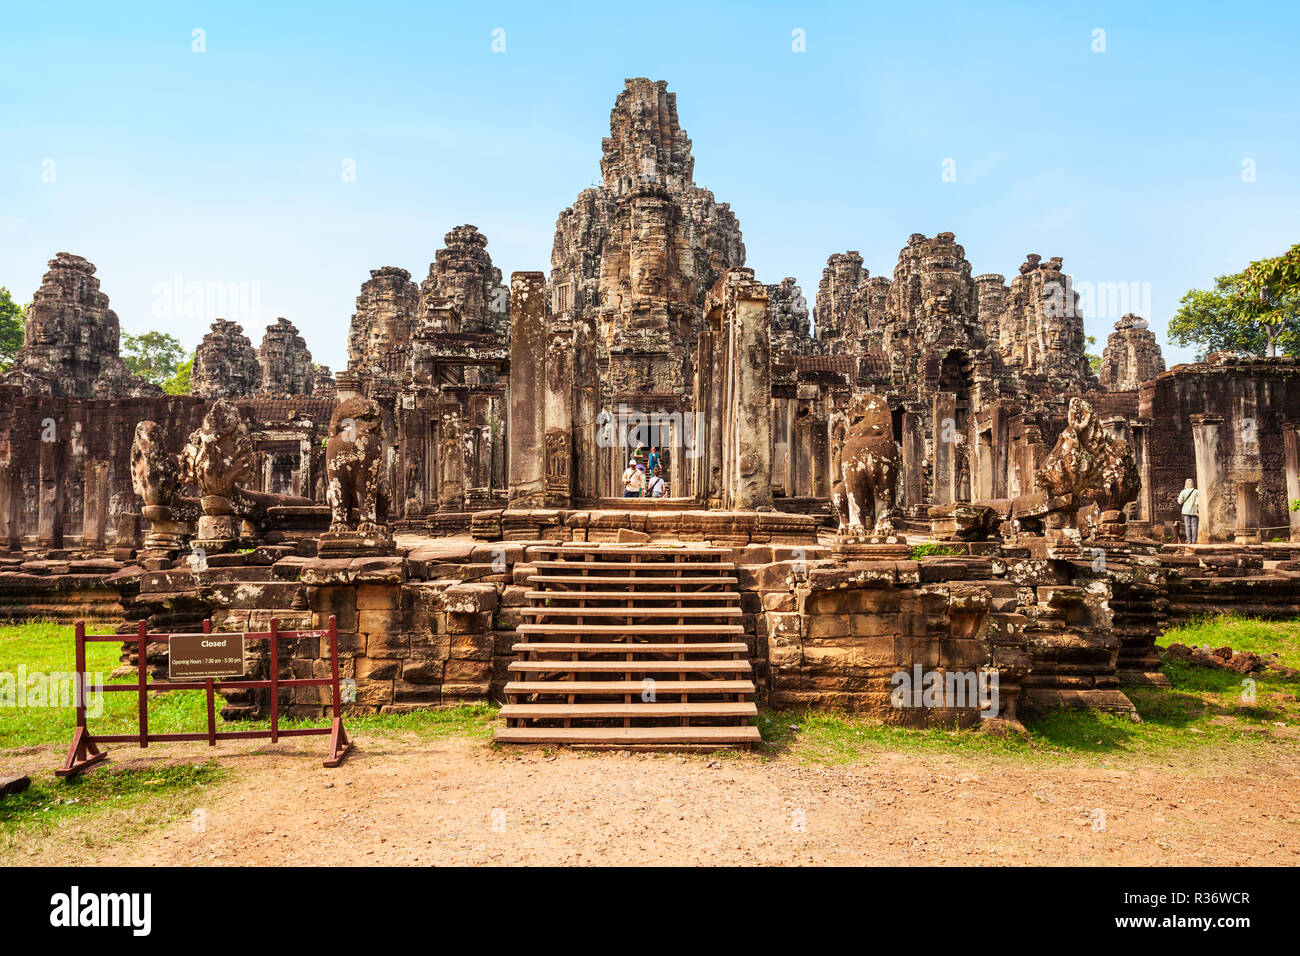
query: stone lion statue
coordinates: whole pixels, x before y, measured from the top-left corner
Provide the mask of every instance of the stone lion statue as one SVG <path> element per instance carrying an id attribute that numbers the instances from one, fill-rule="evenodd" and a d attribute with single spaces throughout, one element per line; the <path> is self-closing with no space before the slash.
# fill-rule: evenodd
<path id="1" fill-rule="evenodd" d="M 330 532 L 356 531 L 362 534 L 376 534 L 384 531 L 389 505 L 387 492 L 383 485 L 383 452 L 379 406 L 374 401 L 360 397 L 350 397 L 338 405 L 331 419 L 326 449 L 327 498 L 332 514 Z M 351 516 L 354 509 L 357 515 L 356 528 L 352 526 Z"/>
<path id="2" fill-rule="evenodd" d="M 893 531 L 892 522 L 899 474 L 900 454 L 893 437 L 892 418 L 887 401 L 881 396 L 864 392 L 855 396 L 849 404 L 843 436 L 839 445 L 839 480 L 833 488 L 832 495 L 840 520 L 840 533 L 887 534 Z"/>
<path id="3" fill-rule="evenodd" d="M 130 464 L 132 487 L 146 507 L 168 507 L 176 495 L 179 482 L 177 458 L 166 451 L 163 444 L 164 436 L 160 425 L 150 419 L 137 423 L 130 456 Z"/>
<path id="4" fill-rule="evenodd" d="M 231 499 L 236 486 L 252 479 L 254 456 L 248 430 L 237 407 L 229 401 L 220 399 L 208 410 L 200 427 L 192 432 L 181 456 L 180 475 L 182 483 L 197 486 L 204 498 Z"/>
<path id="5" fill-rule="evenodd" d="M 1083 498 L 1091 498 L 1102 511 L 1121 512 L 1125 505 L 1135 500 L 1141 486 L 1134 456 L 1127 442 L 1112 437 L 1106 433 L 1091 406 L 1078 397 L 1070 399 L 1067 415 L 1067 426 L 1035 475 L 1038 486 L 1052 496 L 1073 496 L 1073 507 L 1065 512 L 1068 527 L 1076 527 L 1078 506 Z"/>

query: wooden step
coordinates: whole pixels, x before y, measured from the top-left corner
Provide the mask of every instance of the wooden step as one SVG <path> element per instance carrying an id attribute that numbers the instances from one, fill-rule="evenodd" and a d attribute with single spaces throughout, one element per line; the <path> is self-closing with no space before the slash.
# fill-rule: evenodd
<path id="1" fill-rule="evenodd" d="M 565 553 L 615 555 L 640 555 L 645 554 L 687 556 L 730 556 L 733 549 L 720 547 L 674 546 L 650 544 L 588 543 L 564 543 L 553 545 L 528 545 L 528 551 L 540 553 Z"/>
<path id="2" fill-rule="evenodd" d="M 735 570 L 735 565 L 730 562 L 692 562 L 670 561 L 640 562 L 604 561 L 596 562 L 582 561 L 552 561 L 545 560 L 532 562 L 533 567 L 548 569 L 563 569 L 571 571 L 587 569 L 596 570 L 606 570 L 619 569 L 659 571 L 671 569 L 684 570 L 692 569 L 706 571 Z"/>
<path id="3" fill-rule="evenodd" d="M 633 642 L 613 643 L 577 643 L 545 642 L 537 643 L 515 643 L 512 648 L 515 652 L 524 653 L 538 651 L 574 653 L 580 652 L 599 653 L 714 653 L 718 654 L 747 652 L 747 645 L 743 643 L 640 643 Z"/>
<path id="4" fill-rule="evenodd" d="M 520 624 L 516 629 L 517 634 L 560 634 L 625 635 L 630 632 L 638 635 L 683 634 L 714 635 L 732 634 L 737 635 L 745 633 L 743 626 L 731 624 L 654 624 L 634 625 L 620 624 L 616 625 L 570 624 L 530 624 Z"/>
<path id="5" fill-rule="evenodd" d="M 508 682 L 504 688 L 505 695 L 562 695 L 609 696 L 640 695 L 645 688 L 642 680 L 578 681 L 521 681 Z M 756 691 L 753 681 L 721 679 L 717 680 L 655 681 L 654 688 L 656 695 L 699 694 L 752 694 Z"/>
<path id="6" fill-rule="evenodd" d="M 757 717 L 757 708 L 754 702 L 731 702 L 645 703 L 637 701 L 632 703 L 610 702 L 606 703 L 508 704 L 502 706 L 499 713 L 502 718 L 513 719 L 566 718 L 609 719 L 649 717 L 662 718 L 687 717 L 723 717 L 746 718 Z"/>
<path id="7" fill-rule="evenodd" d="M 752 669 L 749 660 L 637 660 L 517 661 L 508 664 L 509 671 L 517 673 L 639 673 L 658 672 L 681 673 L 749 673 Z"/>
<path id="8" fill-rule="evenodd" d="M 727 591 L 705 592 L 643 591 L 585 591 L 563 590 L 534 590 L 526 592 L 525 597 L 530 600 L 544 600 L 555 599 L 572 600 L 576 599 L 656 601 L 669 600 L 704 600 L 730 602 L 740 601 L 740 593 Z"/>
<path id="9" fill-rule="evenodd" d="M 550 606 L 552 607 L 526 607 L 521 610 L 524 615 L 535 617 L 549 616 L 580 617 L 660 617 L 681 618 L 704 617 L 740 617 L 743 611 L 738 607 L 684 607 L 680 608 L 608 607 Z"/>
<path id="10" fill-rule="evenodd" d="M 739 583 L 735 576 L 701 576 L 679 577 L 660 576 L 628 577 L 565 575 L 543 575 L 533 574 L 527 579 L 531 583 L 595 584 L 640 585 L 680 585 L 684 584 L 697 585 L 729 585 Z M 588 592 L 551 591 L 547 593 L 590 593 Z M 716 593 L 714 592 L 689 592 L 693 593 Z M 639 591 L 631 593 L 643 593 Z"/>
<path id="11" fill-rule="evenodd" d="M 498 728 L 493 736 L 496 741 L 512 743 L 580 743 L 621 744 L 634 746 L 640 744 L 704 743 L 722 745 L 738 745 L 758 743 L 761 739 L 758 728 L 751 725 L 721 727 L 699 726 L 671 727 L 561 727 L 557 728 L 517 727 Z"/>

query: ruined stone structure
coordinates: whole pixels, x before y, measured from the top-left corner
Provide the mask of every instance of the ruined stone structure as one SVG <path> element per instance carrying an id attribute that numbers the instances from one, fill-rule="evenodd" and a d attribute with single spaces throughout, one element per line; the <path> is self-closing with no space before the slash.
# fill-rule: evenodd
<path id="1" fill-rule="evenodd" d="M 1120 682 L 1160 684 L 1155 638 L 1165 620 L 1213 608 L 1294 609 L 1300 518 L 1286 504 L 1300 495 L 1300 364 L 1222 354 L 1165 371 L 1155 338 L 1135 316 L 1121 318 L 1104 351 L 1100 381 L 1089 368 L 1079 304 L 1061 259 L 1029 255 L 1013 277 L 975 271 L 953 233 L 911 236 L 887 274 L 872 275 L 856 251 L 829 256 L 812 317 L 795 278 L 767 285 L 747 266 L 737 216 L 695 181 L 691 147 L 665 83 L 632 78 L 617 97 L 601 156 L 602 181 L 558 215 L 549 271 L 514 271 L 507 286 L 476 226 L 451 227 L 421 282 L 394 265 L 371 270 L 356 299 L 344 371 L 316 367 L 298 329 L 279 318 L 256 350 L 237 324 L 217 319 L 195 354 L 192 396 L 169 397 L 124 373 L 115 317 L 88 261 L 64 253 L 53 259 L 27 319 L 27 342 L 0 393 L 0 610 L 115 607 L 157 629 L 194 626 L 205 617 L 222 630 L 320 626 L 337 616 L 345 676 L 357 681 L 357 709 L 380 711 L 505 696 L 508 740 L 563 739 L 577 694 L 521 677 L 581 661 L 591 673 L 670 673 L 682 660 L 608 658 L 625 648 L 569 647 L 572 635 L 610 640 L 654 619 L 667 635 L 699 638 L 728 691 L 681 680 L 680 726 L 646 725 L 665 742 L 751 740 L 754 696 L 777 704 L 850 707 L 902 725 L 975 724 L 986 701 L 895 703 L 893 677 L 912 668 L 997 676 L 1001 722 L 1059 705 L 1133 713 Z M 670 500 L 623 500 L 620 478 L 636 446 L 655 447 Z M 563 573 L 607 572 L 606 583 L 653 570 L 664 590 L 621 594 L 548 590 Z M 1168 543 L 1177 517 L 1176 491 L 1191 476 L 1202 491 L 1201 549 Z M 285 675 L 319 674 L 326 663 L 311 641 L 281 658 Z M 319 688 L 292 688 L 291 714 L 319 712 Z M 911 544 L 937 538 L 956 554 L 911 560 Z M 236 693 L 228 712 L 251 716 L 262 703 Z"/>
<path id="2" fill-rule="evenodd" d="M 697 367 L 695 351 L 703 325 L 705 297 L 727 270 L 744 264 L 744 248 L 738 221 L 727 204 L 716 202 L 712 193 L 694 184 L 691 142 L 679 125 L 675 97 L 661 80 L 628 79 L 611 112 L 611 135 L 603 141 L 602 186 L 585 190 L 558 218 L 551 262 L 551 298 L 547 333 L 565 341 L 573 357 L 573 496 L 588 500 L 619 495 L 618 479 L 630 449 L 639 441 L 663 447 L 672 443 L 657 423 L 627 423 L 627 416 L 681 416 L 689 407 Z M 619 416 L 619 434 L 614 445 L 597 443 L 598 417 L 602 411 Z M 671 494 L 682 495 L 686 473 L 675 455 L 669 462 Z"/>
<path id="3" fill-rule="evenodd" d="M 261 388 L 263 380 L 263 369 L 257 352 L 239 324 L 225 319 L 217 319 L 203 338 L 194 355 L 191 377 L 191 395 L 203 398 L 235 398 L 256 394 Z"/>
<path id="4" fill-rule="evenodd" d="M 282 316 L 272 325 L 268 326 L 258 351 L 258 358 L 262 368 L 261 392 L 268 395 L 306 395 L 311 393 L 315 380 L 315 375 L 311 354 L 296 327 Z"/>
<path id="5" fill-rule="evenodd" d="M 1145 320 L 1133 314 L 1125 314 L 1115 325 L 1115 331 L 1111 333 L 1103 352 L 1099 376 L 1100 388 L 1111 391 L 1134 391 L 1166 370 L 1159 345 Z"/>
<path id="6" fill-rule="evenodd" d="M 27 393 L 76 398 L 96 397 L 106 399 L 163 394 L 160 388 L 127 372 L 120 356 L 120 329 L 117 315 L 109 307 L 109 298 L 101 289 L 94 265 L 82 257 L 61 252 L 51 261 L 26 315 L 23 347 L 17 353 L 6 381 Z"/>

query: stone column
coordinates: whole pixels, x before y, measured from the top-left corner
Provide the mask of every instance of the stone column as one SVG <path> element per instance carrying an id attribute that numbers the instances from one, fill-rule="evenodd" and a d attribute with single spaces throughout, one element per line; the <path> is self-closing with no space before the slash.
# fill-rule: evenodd
<path id="1" fill-rule="evenodd" d="M 1224 465 L 1219 443 L 1220 433 L 1224 420 L 1222 416 L 1210 414 L 1190 415 L 1193 432 L 1195 452 L 1196 484 L 1199 492 L 1198 497 L 1199 526 L 1197 543 L 1204 544 L 1226 540 L 1227 520 L 1225 498 L 1223 493 Z"/>
<path id="2" fill-rule="evenodd" d="M 509 448 L 508 461 L 509 483 L 509 507 L 514 508 L 541 508 L 545 502 L 545 365 L 546 347 L 545 312 L 545 275 L 540 272 L 514 272 L 511 277 L 510 405 L 508 422 Z"/>
<path id="3" fill-rule="evenodd" d="M 955 444 L 960 433 L 957 428 L 956 403 L 956 394 L 951 392 L 938 392 L 933 398 L 933 503 L 937 505 L 949 504 L 956 501 L 957 465 Z"/>
<path id="4" fill-rule="evenodd" d="M 1129 422 L 1129 428 L 1135 460 L 1138 470 L 1141 485 L 1135 507 L 1136 519 L 1147 524 L 1149 534 L 1154 534 L 1153 522 L 1155 514 L 1154 485 L 1150 455 L 1150 429 L 1152 422 L 1147 419 L 1139 419 Z"/>
<path id="5" fill-rule="evenodd" d="M 440 470 L 437 494 L 439 512 L 454 513 L 464 511 L 465 467 L 465 456 L 463 436 L 463 413 L 459 393 L 447 390 L 442 395 L 439 404 L 439 454 Z"/>
<path id="6" fill-rule="evenodd" d="M 83 517 L 81 543 L 83 547 L 103 548 L 105 542 L 105 524 L 109 505 L 108 486 L 108 475 L 109 463 L 104 461 L 86 461 L 84 467 L 84 475 Z"/>
<path id="7" fill-rule="evenodd" d="M 16 550 L 20 547 L 21 537 L 20 513 L 17 507 L 18 501 L 13 469 L 11 465 L 0 465 L 0 546 Z"/>
<path id="8" fill-rule="evenodd" d="M 1258 492 L 1258 482 L 1242 480 L 1236 483 L 1236 528 L 1233 541 L 1239 544 L 1259 544 L 1263 540 L 1260 528 L 1260 504 Z"/>
<path id="9" fill-rule="evenodd" d="M 567 322 L 561 321 L 556 323 L 547 333 L 544 407 L 545 489 L 547 507 L 567 508 L 571 505 L 573 492 L 573 396 L 575 380 L 573 327 Z"/>
<path id="10" fill-rule="evenodd" d="M 813 417 L 811 423 L 812 442 L 811 449 L 811 496 L 819 498 L 829 498 L 831 493 L 828 423 L 826 419 Z"/>
<path id="11" fill-rule="evenodd" d="M 735 269 L 728 276 L 726 319 L 729 384 L 725 413 L 728 419 L 725 429 L 727 446 L 724 452 L 725 497 L 724 506 L 731 510 L 751 510 L 771 507 L 771 392 L 768 300 L 765 287 L 749 276 L 738 276 Z"/>
<path id="12" fill-rule="evenodd" d="M 902 467 L 899 485 L 899 506 L 904 507 L 913 507 L 921 504 L 925 494 L 924 464 L 925 454 L 925 447 L 922 429 L 922 408 L 918 406 L 906 406 L 902 421 L 902 445 L 901 449 Z"/>
<path id="13" fill-rule="evenodd" d="M 584 311 L 574 325 L 574 359 L 573 430 L 574 462 L 573 493 L 576 497 L 588 499 L 600 497 L 599 480 L 599 446 L 597 440 L 599 429 L 597 421 L 600 413 L 598 358 L 595 329 Z"/>
<path id="14" fill-rule="evenodd" d="M 40 442 L 39 459 L 38 518 L 37 545 L 43 548 L 63 548 L 63 524 L 62 519 L 63 479 L 62 471 L 63 457 L 63 441 L 42 441 Z"/>
<path id="15" fill-rule="evenodd" d="M 1290 526 L 1290 539 L 1294 542 L 1300 542 L 1300 510 L 1289 510 L 1292 503 L 1300 499 L 1300 423 L 1285 423 L 1283 427 L 1285 472 L 1286 478 L 1286 504 L 1288 511 Z"/>

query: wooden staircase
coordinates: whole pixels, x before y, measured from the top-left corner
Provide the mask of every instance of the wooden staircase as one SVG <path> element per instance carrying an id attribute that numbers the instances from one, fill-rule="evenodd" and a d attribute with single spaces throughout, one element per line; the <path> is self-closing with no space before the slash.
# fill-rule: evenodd
<path id="1" fill-rule="evenodd" d="M 508 666 L 516 679 L 505 685 L 504 727 L 496 731 L 495 740 L 509 743 L 639 747 L 741 747 L 759 741 L 748 648 L 742 637 L 740 596 L 727 548 L 568 544 L 529 550 L 538 556 L 524 613 L 528 622 L 517 627 L 516 660 Z"/>

